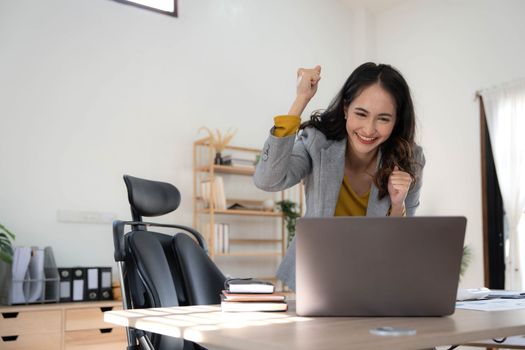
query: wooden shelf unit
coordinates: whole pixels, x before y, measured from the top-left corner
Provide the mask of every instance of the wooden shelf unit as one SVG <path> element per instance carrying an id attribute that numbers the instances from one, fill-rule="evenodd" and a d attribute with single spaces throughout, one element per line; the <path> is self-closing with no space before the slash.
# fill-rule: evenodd
<path id="1" fill-rule="evenodd" d="M 287 244 L 285 221 L 283 214 L 278 211 L 262 211 L 263 200 L 249 197 L 251 191 L 260 191 L 250 182 L 243 193 L 247 198 L 230 198 L 225 192 L 227 206 L 236 203 L 246 206 L 246 209 L 217 209 L 214 205 L 214 199 L 217 192 L 214 180 L 217 175 L 229 179 L 224 181 L 235 181 L 236 176 L 247 178 L 253 176 L 255 172 L 255 166 L 234 166 L 214 164 L 216 151 L 207 137 L 194 142 L 193 153 L 194 160 L 193 164 L 194 184 L 193 194 L 194 212 L 194 226 L 205 235 L 210 249 L 210 256 L 213 260 L 219 257 L 267 257 L 272 258 L 284 256 Z M 258 217 L 279 220 L 279 232 L 271 237 L 230 237 L 229 242 L 230 247 L 235 246 L 236 250 L 228 252 L 216 252 L 214 228 L 219 218 L 231 217 Z M 275 202 L 286 199 L 290 199 L 297 203 L 302 213 L 303 205 L 303 188 L 301 183 L 290 189 L 272 194 L 268 193 L 268 197 L 272 197 Z M 233 146 L 227 146 L 222 154 L 240 154 L 255 160 L 256 156 L 261 153 L 261 149 Z M 203 196 L 201 185 L 201 181 L 211 181 L 211 192 L 209 196 Z M 269 250 L 260 251 L 250 246 L 263 246 Z"/>

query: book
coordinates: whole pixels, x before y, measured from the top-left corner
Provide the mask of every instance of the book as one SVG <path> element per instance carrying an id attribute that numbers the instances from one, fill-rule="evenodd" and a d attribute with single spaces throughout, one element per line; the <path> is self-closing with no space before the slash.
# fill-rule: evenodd
<path id="1" fill-rule="evenodd" d="M 274 293 L 274 285 L 270 282 L 268 282 L 249 278 L 247 279 L 230 279 L 226 281 L 227 291 L 231 293 Z"/>
<path id="2" fill-rule="evenodd" d="M 281 294 L 275 293 L 268 294 L 248 293 L 245 294 L 241 293 L 230 293 L 224 290 L 222 291 L 223 301 L 253 302 L 257 301 L 262 302 L 281 302 L 285 301 L 285 296 Z"/>
<path id="3" fill-rule="evenodd" d="M 248 312 L 271 311 L 287 311 L 288 305 L 284 302 L 247 302 L 238 301 L 238 302 L 222 300 L 221 303 L 221 310 L 224 312 Z"/>
<path id="4" fill-rule="evenodd" d="M 209 204 L 212 203 L 215 209 L 222 210 L 226 210 L 226 201 L 224 189 L 224 182 L 221 176 L 215 176 L 213 180 L 208 179 L 201 181 L 201 196 L 205 204 L 205 207 L 209 208 Z"/>
<path id="5" fill-rule="evenodd" d="M 216 253 L 229 253 L 229 243 L 230 229 L 230 225 L 225 223 L 214 223 L 214 244 Z"/>

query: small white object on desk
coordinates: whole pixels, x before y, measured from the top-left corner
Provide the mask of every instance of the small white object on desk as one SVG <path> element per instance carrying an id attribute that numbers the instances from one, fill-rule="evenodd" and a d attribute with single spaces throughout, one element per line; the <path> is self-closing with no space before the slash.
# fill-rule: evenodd
<path id="1" fill-rule="evenodd" d="M 456 300 L 461 301 L 465 300 L 480 299 L 486 298 L 491 292 L 491 290 L 487 288 L 483 287 L 482 288 L 460 289 L 458 289 L 457 297 Z"/>

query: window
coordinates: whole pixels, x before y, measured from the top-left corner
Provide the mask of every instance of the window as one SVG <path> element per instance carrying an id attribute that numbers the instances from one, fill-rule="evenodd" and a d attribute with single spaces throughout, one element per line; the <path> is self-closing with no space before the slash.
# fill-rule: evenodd
<path id="1" fill-rule="evenodd" d="M 177 0 L 114 0 L 123 4 L 127 4 L 146 9 L 165 14 L 177 17 Z"/>

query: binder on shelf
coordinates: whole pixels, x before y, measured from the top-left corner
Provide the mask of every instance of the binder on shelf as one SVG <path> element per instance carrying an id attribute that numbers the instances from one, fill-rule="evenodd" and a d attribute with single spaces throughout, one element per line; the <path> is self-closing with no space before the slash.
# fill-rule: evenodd
<path id="1" fill-rule="evenodd" d="M 71 293 L 72 289 L 72 270 L 73 269 L 69 268 L 60 267 L 59 269 L 58 267 L 58 272 L 60 280 L 60 286 L 59 291 L 60 301 L 63 302 L 68 302 L 72 301 L 72 297 Z"/>
<path id="2" fill-rule="evenodd" d="M 113 300 L 112 279 L 112 267 L 101 267 L 98 269 L 99 273 L 99 284 L 100 288 L 99 293 L 99 300 Z"/>
<path id="3" fill-rule="evenodd" d="M 86 298 L 86 268 L 78 267 L 74 267 L 76 268 L 72 268 L 72 286 L 71 291 L 72 301 L 84 301 Z"/>
<path id="4" fill-rule="evenodd" d="M 99 268 L 95 267 L 86 268 L 86 301 L 92 301 L 99 300 L 100 298 L 99 272 Z"/>

